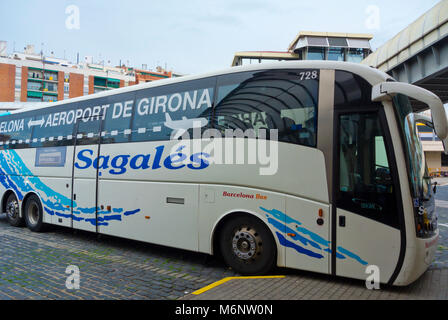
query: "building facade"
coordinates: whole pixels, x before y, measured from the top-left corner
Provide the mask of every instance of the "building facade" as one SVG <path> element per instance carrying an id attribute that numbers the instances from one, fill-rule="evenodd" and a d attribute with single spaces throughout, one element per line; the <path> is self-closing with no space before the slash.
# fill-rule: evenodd
<path id="1" fill-rule="evenodd" d="M 297 35 L 289 45 L 286 51 L 282 52 L 276 51 L 248 51 L 235 53 L 232 66 L 242 65 L 248 62 L 262 63 L 266 61 L 301 60 L 324 60 L 341 61 L 360 62 L 368 56 L 372 52 L 370 42 L 373 36 L 368 34 L 325 32 L 316 32 L 305 31 L 297 33 Z"/>
<path id="2" fill-rule="evenodd" d="M 172 72 L 168 72 L 160 68 L 157 72 L 141 69 L 137 69 L 126 67 L 111 67 L 90 63 L 86 63 L 74 65 L 62 59 L 44 57 L 30 53 L 13 53 L 12 55 L 0 57 L 0 102 L 53 102 L 126 86 L 172 77 Z"/>

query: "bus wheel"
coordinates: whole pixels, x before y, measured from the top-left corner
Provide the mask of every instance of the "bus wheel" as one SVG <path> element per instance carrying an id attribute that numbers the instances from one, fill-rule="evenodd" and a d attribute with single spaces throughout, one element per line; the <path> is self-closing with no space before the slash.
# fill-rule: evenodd
<path id="1" fill-rule="evenodd" d="M 225 224 L 220 234 L 220 249 L 225 262 L 238 273 L 246 275 L 253 275 L 264 274 L 270 271 L 276 262 L 276 251 L 275 242 L 271 233 L 264 223 L 255 217 L 247 216 L 241 216 L 232 219 Z"/>
<path id="2" fill-rule="evenodd" d="M 44 226 L 43 219 L 43 212 L 41 204 L 39 198 L 35 195 L 31 195 L 27 200 L 25 206 L 25 219 L 27 227 L 32 231 L 37 232 L 43 231 Z"/>
<path id="3" fill-rule="evenodd" d="M 16 197 L 12 192 L 8 197 L 6 203 L 6 209 L 7 219 L 11 226 L 19 227 L 24 225 L 24 219 L 20 217 L 19 212 L 19 205 Z"/>

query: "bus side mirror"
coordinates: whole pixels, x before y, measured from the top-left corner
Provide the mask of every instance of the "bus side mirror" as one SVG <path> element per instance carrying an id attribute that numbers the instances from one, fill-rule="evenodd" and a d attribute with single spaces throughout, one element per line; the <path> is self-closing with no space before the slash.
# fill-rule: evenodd
<path id="1" fill-rule="evenodd" d="M 437 188 L 437 182 L 438 181 L 434 182 L 433 192 L 435 195 Z"/>
<path id="2" fill-rule="evenodd" d="M 402 94 L 426 104 L 431 111 L 432 122 L 434 125 L 435 132 L 439 138 L 448 144 L 448 125 L 446 113 L 442 102 L 438 96 L 427 90 L 417 86 L 405 83 L 397 82 L 384 82 L 376 84 L 372 88 L 372 93 L 371 97 L 372 101 L 381 101 L 389 98 L 387 97 L 397 94 Z M 445 153 L 448 153 L 448 150 L 445 149 Z"/>

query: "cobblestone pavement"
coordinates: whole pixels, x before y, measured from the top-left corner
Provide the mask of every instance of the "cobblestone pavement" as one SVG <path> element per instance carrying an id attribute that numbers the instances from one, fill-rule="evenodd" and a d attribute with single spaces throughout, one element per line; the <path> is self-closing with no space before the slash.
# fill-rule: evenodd
<path id="1" fill-rule="evenodd" d="M 436 196 L 439 215 L 440 239 L 435 259 L 429 270 L 421 279 L 411 286 L 404 288 L 391 288 L 377 292 L 365 289 L 363 283 L 355 280 L 336 278 L 318 274 L 286 269 L 276 269 L 275 274 L 287 274 L 283 279 L 270 279 L 232 280 L 201 295 L 193 297 L 190 293 L 207 285 L 226 277 L 239 276 L 228 269 L 217 259 L 205 255 L 117 238 L 104 236 L 98 238 L 94 233 L 78 232 L 63 228 L 55 228 L 44 233 L 34 233 L 25 228 L 15 228 L 8 225 L 5 214 L 0 214 L 0 299 L 177 299 L 182 297 L 186 299 L 326 299 L 352 299 L 377 298 L 381 299 L 430 297 L 447 299 L 448 269 L 448 185 L 439 187 Z M 66 288 L 65 283 L 68 276 L 65 272 L 68 265 L 77 265 L 80 270 L 80 290 L 70 290 Z"/>
<path id="2" fill-rule="evenodd" d="M 44 233 L 34 233 L 25 228 L 14 228 L 9 225 L 4 214 L 0 214 L 0 299 L 176 299 L 202 287 L 210 283 L 235 274 L 216 259 L 205 255 L 157 246 L 129 240 L 103 236 L 99 239 L 95 234 L 84 232 L 75 232 L 64 228 L 55 228 Z M 65 285 L 68 276 L 65 272 L 68 265 L 77 265 L 80 271 L 80 290 L 68 290 Z"/>

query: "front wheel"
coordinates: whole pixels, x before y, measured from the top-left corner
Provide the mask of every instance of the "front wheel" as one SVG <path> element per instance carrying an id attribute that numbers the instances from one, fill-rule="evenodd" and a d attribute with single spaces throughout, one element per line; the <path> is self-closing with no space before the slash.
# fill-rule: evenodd
<path id="1" fill-rule="evenodd" d="M 37 232 L 43 231 L 44 227 L 43 218 L 43 212 L 41 203 L 39 198 L 35 195 L 31 195 L 27 200 L 25 206 L 25 219 L 27 227 L 32 231 Z"/>
<path id="2" fill-rule="evenodd" d="M 247 216 L 241 216 L 232 219 L 225 224 L 220 234 L 220 249 L 225 262 L 233 269 L 237 272 L 244 275 L 255 275 L 264 274 L 270 271 L 273 267 L 276 261 L 276 249 L 275 242 L 271 233 L 264 223 L 255 217 Z"/>
<path id="3" fill-rule="evenodd" d="M 19 205 L 16 197 L 12 192 L 8 197 L 6 203 L 6 209 L 7 219 L 11 226 L 18 227 L 23 226 L 24 224 L 24 219 L 20 217 L 19 212 Z"/>

